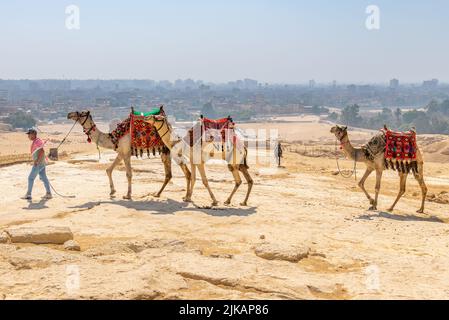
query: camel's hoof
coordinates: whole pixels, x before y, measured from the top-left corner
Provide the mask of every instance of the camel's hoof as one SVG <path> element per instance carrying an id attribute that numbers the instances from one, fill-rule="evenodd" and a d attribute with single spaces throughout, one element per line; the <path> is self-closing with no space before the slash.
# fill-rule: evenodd
<path id="1" fill-rule="evenodd" d="M 247 206 L 247 202 L 241 202 L 240 205 L 243 206 Z"/>
<path id="2" fill-rule="evenodd" d="M 192 200 L 190 198 L 184 197 L 181 199 L 185 202 L 192 202 Z"/>
<path id="3" fill-rule="evenodd" d="M 230 205 L 231 201 L 228 201 L 228 200 L 224 202 L 224 205 Z"/>
<path id="4" fill-rule="evenodd" d="M 115 190 L 114 190 L 110 192 L 110 196 L 114 196 L 116 192 Z"/>
<path id="5" fill-rule="evenodd" d="M 423 214 L 424 213 L 424 209 L 420 209 L 416 211 L 418 212 L 416 213 L 420 213 Z"/>
<path id="6" fill-rule="evenodd" d="M 388 211 L 386 212 L 393 212 L 394 208 L 390 208 L 386 210 Z"/>
<path id="7" fill-rule="evenodd" d="M 369 199 L 370 204 L 373 205 L 374 205 L 374 199 Z"/>
<path id="8" fill-rule="evenodd" d="M 122 197 L 124 198 L 122 199 L 127 200 L 131 200 L 131 196 L 130 195 L 126 195 Z"/>
<path id="9" fill-rule="evenodd" d="M 211 206 L 216 206 L 219 204 L 217 203 L 219 202 L 215 201 L 213 202 L 212 202 Z"/>
<path id="10" fill-rule="evenodd" d="M 377 207 L 373 206 L 372 205 L 369 209 L 369 211 L 376 211 L 377 209 Z"/>
<path id="11" fill-rule="evenodd" d="M 158 198 L 160 198 L 160 194 L 153 194 L 152 193 L 153 197 Z"/>

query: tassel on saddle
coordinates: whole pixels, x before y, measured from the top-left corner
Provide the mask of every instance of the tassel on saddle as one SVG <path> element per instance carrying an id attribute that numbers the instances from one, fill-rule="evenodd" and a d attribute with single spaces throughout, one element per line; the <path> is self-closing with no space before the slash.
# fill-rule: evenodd
<path id="1" fill-rule="evenodd" d="M 418 166 L 417 161 L 410 161 L 412 162 L 398 160 L 394 161 L 387 159 L 386 158 L 384 162 L 385 168 L 386 170 L 391 169 L 394 171 L 397 171 L 401 173 L 410 173 L 411 170 L 413 174 L 417 174 L 418 172 Z"/>

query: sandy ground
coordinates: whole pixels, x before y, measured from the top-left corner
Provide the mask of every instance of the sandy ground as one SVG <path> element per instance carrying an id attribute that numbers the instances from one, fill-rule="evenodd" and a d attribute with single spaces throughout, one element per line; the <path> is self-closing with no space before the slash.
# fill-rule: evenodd
<path id="1" fill-rule="evenodd" d="M 184 203 L 185 181 L 179 168 L 173 164 L 174 177 L 160 199 L 150 195 L 159 189 L 163 179 L 162 165 L 159 158 L 133 160 L 133 201 L 121 200 L 126 191 L 126 179 L 123 166 L 113 173 L 119 197 L 111 200 L 105 170 L 114 154 L 104 150 L 100 162 L 94 145 L 86 144 L 79 127 L 64 148 L 70 156 L 49 166 L 48 174 L 55 188 L 62 193 L 77 198 L 55 198 L 46 202 L 38 198 L 45 193 L 42 184 L 36 179 L 33 202 L 17 200 L 25 191 L 29 164 L 21 163 L 0 168 L 0 229 L 31 226 L 70 226 L 82 252 L 70 252 L 57 245 L 0 244 L 0 299 L 62 298 L 167 299 L 245 298 L 274 299 L 428 299 L 449 298 L 449 262 L 449 208 L 445 192 L 449 190 L 449 165 L 443 153 L 448 139 L 443 136 L 420 136 L 424 149 L 434 147 L 434 151 L 425 153 L 427 162 L 425 170 L 430 195 L 425 214 L 416 214 L 420 204 L 419 186 L 410 176 L 407 192 L 392 214 L 385 211 L 394 200 L 399 182 L 394 172 L 385 172 L 378 211 L 367 211 L 369 204 L 353 179 L 345 179 L 336 173 L 335 159 L 330 158 L 334 140 L 329 133 L 330 125 L 312 120 L 294 123 L 246 124 L 243 128 L 276 128 L 285 140 L 289 141 L 282 168 L 274 168 L 261 164 L 252 166 L 250 171 L 256 182 L 247 208 L 239 206 L 247 187 L 243 183 L 230 206 L 221 205 L 234 186 L 232 177 L 225 166 L 214 164 L 207 167 L 210 184 L 221 204 L 211 209 L 208 195 L 200 180 L 196 183 L 193 203 Z M 306 257 L 297 262 L 288 261 L 281 253 L 307 252 Z M 351 137 L 362 140 L 370 136 L 371 131 L 350 132 Z M 14 133 L 1 134 L 0 146 L 11 143 Z M 28 142 L 20 140 L 26 147 L 15 143 L 14 153 L 27 152 Z M 261 247 L 268 245 L 271 256 L 256 254 Z M 373 191 L 374 176 L 367 183 L 368 190 Z M 341 166 L 350 169 L 352 162 L 342 161 Z M 360 178 L 364 169 L 362 164 L 357 173 Z M 74 276 L 80 285 L 71 286 Z M 52 129 L 63 132 L 65 127 Z M 55 140 L 62 139 L 62 133 Z"/>

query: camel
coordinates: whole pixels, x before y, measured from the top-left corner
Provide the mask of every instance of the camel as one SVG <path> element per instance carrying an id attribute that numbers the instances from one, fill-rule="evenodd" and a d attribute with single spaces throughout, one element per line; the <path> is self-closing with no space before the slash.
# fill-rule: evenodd
<path id="1" fill-rule="evenodd" d="M 358 184 L 370 202 L 371 205 L 370 210 L 377 210 L 378 196 L 380 189 L 383 170 L 386 170 L 384 152 L 381 152 L 374 156 L 374 160 L 369 159 L 361 148 L 356 148 L 352 146 L 348 136 L 347 127 L 337 125 L 331 128 L 330 132 L 334 134 L 339 141 L 347 157 L 357 162 L 365 162 L 367 169 Z M 423 167 L 424 163 L 422 155 L 418 147 L 417 146 L 416 154 L 417 170 L 413 172 L 415 178 L 418 182 L 420 186 L 422 194 L 422 200 L 420 209 L 416 212 L 420 213 L 424 213 L 424 208 L 427 191 L 427 188 L 424 179 Z M 398 170 L 400 181 L 400 190 L 394 202 L 388 210 L 391 212 L 404 194 L 406 190 L 406 182 L 408 174 L 407 172 L 402 172 Z M 375 195 L 374 199 L 369 195 L 364 186 L 366 180 L 373 171 L 376 171 L 376 176 Z"/>
<path id="2" fill-rule="evenodd" d="M 239 171 L 243 174 L 248 185 L 247 192 L 244 201 L 239 204 L 246 207 L 248 200 L 253 185 L 253 181 L 248 171 L 249 167 L 247 164 L 247 147 L 237 148 L 234 143 L 232 150 L 228 152 L 222 150 L 217 150 L 212 141 L 204 141 L 196 143 L 192 148 L 184 139 L 180 139 L 174 132 L 166 117 L 159 115 L 145 117 L 145 121 L 155 126 L 164 143 L 171 151 L 174 161 L 185 163 L 189 161 L 191 166 L 190 170 L 191 174 L 190 198 L 192 194 L 196 178 L 196 169 L 198 169 L 204 185 L 208 191 L 212 201 L 212 206 L 216 206 L 218 203 L 208 183 L 205 170 L 205 163 L 210 159 L 216 159 L 225 160 L 228 164 L 228 168 L 231 172 L 235 181 L 235 185 L 231 193 L 224 204 L 229 205 L 234 195 L 242 182 Z"/>
<path id="3" fill-rule="evenodd" d="M 67 118 L 80 123 L 83 128 L 83 131 L 96 145 L 106 149 L 111 149 L 117 151 L 117 156 L 111 165 L 107 168 L 106 172 L 109 179 L 110 187 L 110 196 L 114 197 L 116 192 L 112 177 L 112 173 L 115 167 L 123 160 L 125 164 L 126 171 L 126 175 L 128 182 L 128 189 L 127 194 L 122 198 L 130 200 L 132 192 L 131 142 L 131 135 L 129 132 L 120 139 L 116 148 L 109 134 L 101 132 L 97 127 L 92 118 L 90 111 L 83 111 L 81 112 L 72 112 L 67 115 Z M 159 197 L 172 177 L 170 150 L 167 149 L 162 152 L 161 157 L 164 167 L 165 175 L 165 179 L 161 188 L 154 196 Z M 183 164 L 179 164 L 186 178 L 187 184 L 187 189 L 186 196 L 182 199 L 185 201 L 189 201 L 190 197 L 190 172 L 187 166 Z"/>

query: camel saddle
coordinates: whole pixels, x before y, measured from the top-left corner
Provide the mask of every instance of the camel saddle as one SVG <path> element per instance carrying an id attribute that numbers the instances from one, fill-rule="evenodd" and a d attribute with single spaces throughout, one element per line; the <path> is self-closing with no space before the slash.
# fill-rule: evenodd
<path id="1" fill-rule="evenodd" d="M 215 119 L 209 119 L 201 116 L 199 121 L 189 130 L 187 134 L 184 138 L 184 141 L 192 147 L 199 142 L 202 142 L 204 136 L 204 140 L 208 142 L 218 142 L 225 143 L 227 138 L 228 139 L 232 138 L 235 144 L 236 136 L 233 129 L 235 125 L 231 117 L 229 115 L 227 118 Z"/>
<path id="2" fill-rule="evenodd" d="M 145 150 L 149 158 L 151 152 L 154 156 L 157 150 L 159 154 L 161 153 L 167 153 L 168 151 L 156 129 L 154 126 L 144 121 L 145 117 L 152 115 L 161 115 L 165 116 L 165 113 L 162 107 L 160 108 L 156 108 L 148 112 L 142 112 L 136 111 L 132 108 L 130 115 L 122 122 L 118 124 L 116 129 L 109 134 L 114 144 L 116 150 L 119 141 L 123 136 L 129 133 L 131 134 L 131 147 L 132 155 L 138 157 L 139 155 L 142 157 Z"/>
<path id="3" fill-rule="evenodd" d="M 409 173 L 411 169 L 415 174 L 417 171 L 417 163 L 416 154 L 417 148 L 416 133 L 413 129 L 407 132 L 397 132 L 390 130 L 386 127 L 383 128 L 379 134 L 375 135 L 368 143 L 362 146 L 362 149 L 368 159 L 373 160 L 376 155 L 383 153 L 384 155 L 385 168 L 388 169 L 396 170 L 403 173 Z"/>

